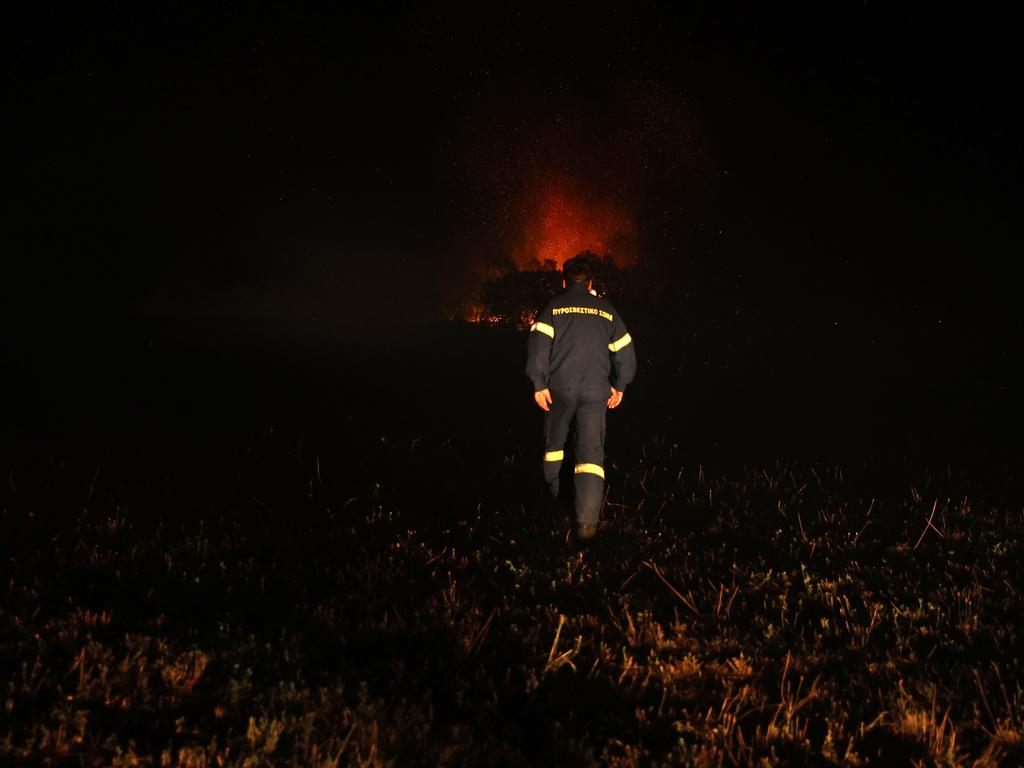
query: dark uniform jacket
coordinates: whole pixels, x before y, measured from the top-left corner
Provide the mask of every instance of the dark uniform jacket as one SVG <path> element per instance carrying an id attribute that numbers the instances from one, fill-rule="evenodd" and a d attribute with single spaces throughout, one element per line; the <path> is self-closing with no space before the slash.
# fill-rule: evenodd
<path id="1" fill-rule="evenodd" d="M 635 347 L 623 321 L 610 302 L 589 292 L 585 283 L 570 283 L 565 291 L 551 300 L 539 314 L 530 329 L 526 372 L 535 390 L 610 385 L 623 392 L 634 377 L 636 369 Z"/>

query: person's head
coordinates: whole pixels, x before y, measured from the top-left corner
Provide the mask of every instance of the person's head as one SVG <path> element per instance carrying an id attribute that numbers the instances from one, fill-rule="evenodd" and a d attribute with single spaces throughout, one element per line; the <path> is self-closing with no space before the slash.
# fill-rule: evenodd
<path id="1" fill-rule="evenodd" d="M 592 277 L 590 267 L 586 260 L 582 259 L 577 256 L 566 261 L 563 265 L 563 282 L 566 288 L 571 284 L 584 285 L 589 289 L 591 286 L 591 281 Z"/>

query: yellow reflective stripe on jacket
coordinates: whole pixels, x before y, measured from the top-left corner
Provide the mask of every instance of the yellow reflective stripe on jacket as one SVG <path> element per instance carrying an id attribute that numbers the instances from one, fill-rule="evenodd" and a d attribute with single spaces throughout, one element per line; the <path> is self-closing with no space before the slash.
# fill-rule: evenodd
<path id="1" fill-rule="evenodd" d="M 552 326 L 542 322 L 536 322 L 531 325 L 530 330 L 533 331 L 538 331 L 548 336 L 553 339 L 555 334 L 555 330 Z"/>
<path id="2" fill-rule="evenodd" d="M 608 347 L 610 351 L 617 352 L 631 343 L 631 338 L 629 333 L 627 333 L 615 342 L 609 343 Z"/>
<path id="3" fill-rule="evenodd" d="M 564 457 L 564 450 L 559 450 L 557 451 L 553 451 L 545 452 L 544 457 L 544 461 L 548 462 L 561 461 Z"/>
<path id="4" fill-rule="evenodd" d="M 584 463 L 575 465 L 575 474 L 588 473 L 598 475 L 603 479 L 605 476 L 603 468 L 599 465 L 588 463 Z"/>

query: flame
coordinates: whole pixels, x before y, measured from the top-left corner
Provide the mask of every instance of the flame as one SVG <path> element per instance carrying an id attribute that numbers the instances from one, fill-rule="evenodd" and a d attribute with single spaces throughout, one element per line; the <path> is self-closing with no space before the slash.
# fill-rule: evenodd
<path id="1" fill-rule="evenodd" d="M 520 269 L 533 269 L 549 260 L 560 266 L 566 260 L 580 252 L 589 250 L 599 255 L 611 254 L 620 265 L 630 262 L 634 253 L 633 241 L 636 236 L 636 225 L 631 215 L 624 209 L 608 201 L 587 199 L 576 191 L 575 185 L 563 178 L 543 185 L 528 216 L 523 246 L 516 255 L 515 262 Z"/>
<path id="2" fill-rule="evenodd" d="M 467 307 L 461 315 L 452 315 L 449 319 L 461 319 L 468 323 L 490 325 L 503 324 L 511 319 L 506 316 L 488 311 L 483 305 L 474 304 Z M 515 327 L 519 330 L 528 330 L 536 318 L 536 311 L 523 309 L 518 316 L 513 318 Z"/>
<path id="3" fill-rule="evenodd" d="M 475 304 L 469 306 L 464 316 L 466 322 L 478 324 L 496 324 L 504 321 L 504 317 L 489 312 L 481 305 Z"/>

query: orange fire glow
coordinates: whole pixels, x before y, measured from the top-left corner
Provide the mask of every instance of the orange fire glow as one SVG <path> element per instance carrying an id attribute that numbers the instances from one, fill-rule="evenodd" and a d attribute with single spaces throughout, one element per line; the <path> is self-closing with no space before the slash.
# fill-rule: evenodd
<path id="1" fill-rule="evenodd" d="M 502 315 L 489 312 L 482 305 L 474 304 L 465 309 L 460 319 L 473 324 L 495 325 L 502 324 L 511 320 L 516 328 L 520 330 L 527 330 L 535 319 L 535 311 L 530 309 L 524 309 L 516 316 L 509 318 Z"/>
<path id="2" fill-rule="evenodd" d="M 535 262 L 553 261 L 560 266 L 567 259 L 582 251 L 588 250 L 602 256 L 610 253 L 619 265 L 625 266 L 633 260 L 636 228 L 633 218 L 627 211 L 606 201 L 588 199 L 581 194 L 566 180 L 547 182 L 536 199 L 535 207 L 528 217 L 523 246 L 516 256 L 517 266 L 521 269 L 537 268 Z"/>
<path id="3" fill-rule="evenodd" d="M 501 322 L 505 319 L 498 315 L 488 313 L 482 305 L 474 304 L 467 308 L 464 318 L 467 322 L 473 323 L 496 324 Z"/>
<path id="4" fill-rule="evenodd" d="M 620 268 L 632 266 L 636 255 L 636 226 L 631 211 L 614 202 L 581 193 L 582 186 L 565 177 L 555 177 L 534 188 L 533 194 L 526 197 L 520 221 L 522 228 L 517 247 L 507 251 L 516 270 L 560 269 L 565 261 L 583 251 L 589 251 L 599 256 L 611 256 Z M 510 323 L 521 330 L 527 329 L 533 321 L 536 307 L 520 307 L 507 316 L 479 302 L 461 306 L 458 316 L 469 323 L 491 325 Z M 493 267 L 485 279 L 503 279 L 506 267 Z"/>

